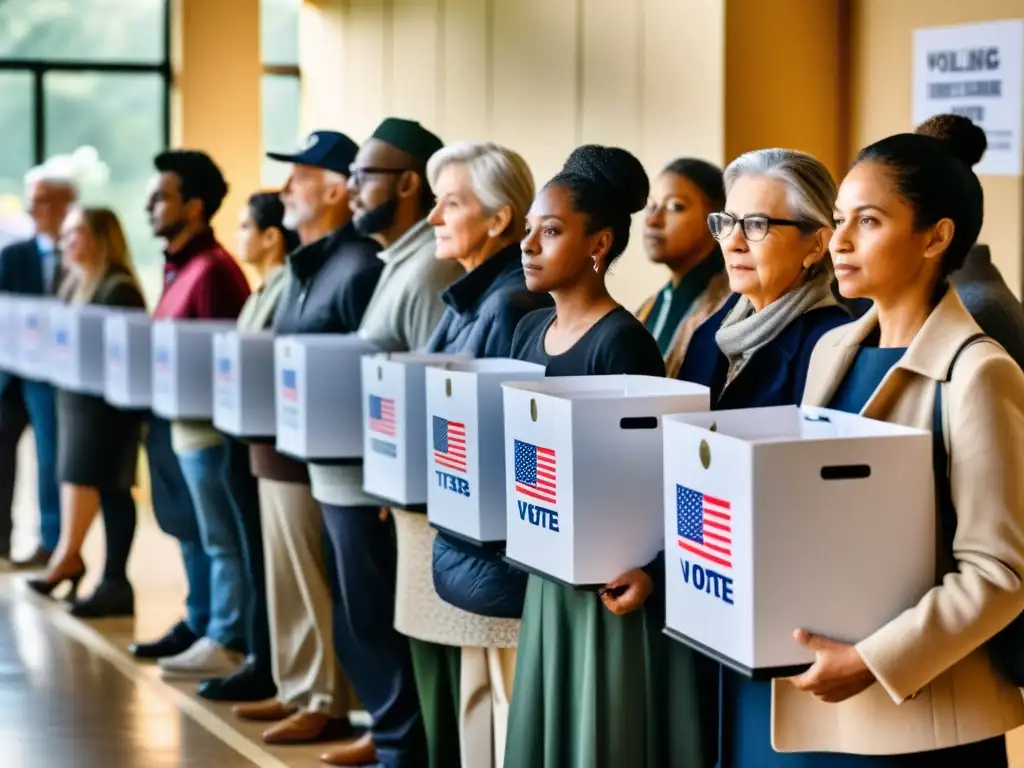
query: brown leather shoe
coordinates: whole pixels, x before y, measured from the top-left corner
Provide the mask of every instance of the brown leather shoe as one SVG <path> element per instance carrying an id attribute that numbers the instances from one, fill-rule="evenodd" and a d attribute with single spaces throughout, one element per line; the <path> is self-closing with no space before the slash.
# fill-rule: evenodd
<path id="1" fill-rule="evenodd" d="M 11 561 L 11 567 L 16 570 L 42 570 L 48 566 L 52 553 L 41 546 L 39 546 L 31 556 L 23 560 Z"/>
<path id="2" fill-rule="evenodd" d="M 323 763 L 333 766 L 362 766 L 378 762 L 375 746 L 370 732 L 366 732 L 361 737 L 344 743 L 319 757 Z"/>
<path id="3" fill-rule="evenodd" d="M 275 699 L 265 701 L 237 704 L 232 711 L 239 718 L 245 720 L 267 722 L 284 720 L 299 711 L 296 706 L 286 704 Z"/>
<path id="4" fill-rule="evenodd" d="M 328 715 L 321 713 L 304 710 L 296 713 L 269 729 L 263 732 L 262 737 L 266 744 L 299 744 L 314 741 L 320 737 L 331 720 Z"/>

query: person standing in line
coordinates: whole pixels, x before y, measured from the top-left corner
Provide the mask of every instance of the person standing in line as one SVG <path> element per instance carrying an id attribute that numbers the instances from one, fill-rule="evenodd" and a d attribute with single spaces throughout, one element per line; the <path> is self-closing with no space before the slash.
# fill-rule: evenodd
<path id="1" fill-rule="evenodd" d="M 651 262 L 664 265 L 671 271 L 671 279 L 662 289 L 643 304 L 637 315 L 657 341 L 666 361 L 667 375 L 673 378 L 678 371 L 693 333 L 728 297 L 730 292 L 721 249 L 708 230 L 707 217 L 723 209 L 725 198 L 721 169 L 702 160 L 683 158 L 671 162 L 655 180 L 644 221 L 644 245 Z"/>
<path id="2" fill-rule="evenodd" d="M 433 530 L 423 515 L 403 515 L 399 555 L 410 577 L 406 582 L 415 592 L 401 598 L 417 612 L 400 627 L 409 638 L 432 766 L 499 768 L 503 764 L 508 707 L 526 576 L 503 562 L 500 555 Z M 426 173 L 438 202 L 426 220 L 434 227 L 437 259 L 458 261 L 466 272 L 441 295 L 447 307 L 425 350 L 432 353 L 466 354 L 476 359 L 509 357 L 514 331 L 523 315 L 552 303 L 549 295 L 526 290 L 520 245 L 526 214 L 534 195 L 533 177 L 524 159 L 512 150 L 490 143 L 460 143 L 438 151 L 429 161 Z"/>
<path id="3" fill-rule="evenodd" d="M 132 652 L 139 658 L 157 658 L 162 674 L 168 677 L 204 677 L 230 671 L 241 661 L 245 638 L 244 620 L 249 598 L 243 591 L 244 577 L 240 538 L 220 472 L 225 450 L 222 438 L 209 422 L 178 421 L 171 425 L 171 442 L 195 511 L 194 521 L 183 521 L 184 508 L 155 510 L 162 529 L 181 540 L 190 590 L 190 622 L 177 624 L 165 637 L 152 644 L 134 646 Z M 147 207 L 154 233 L 166 241 L 165 285 L 153 317 L 186 320 L 236 319 L 250 292 L 246 279 L 237 263 L 216 240 L 210 225 L 228 190 L 220 170 L 206 154 L 196 151 L 174 150 L 158 154 Z"/>
<path id="4" fill-rule="evenodd" d="M 257 477 L 266 567 L 267 606 L 270 619 L 273 676 L 277 687 L 276 699 L 236 706 L 234 714 L 243 719 L 273 723 L 262 735 L 267 743 L 301 743 L 320 739 L 332 721 L 339 736 L 352 732 L 347 718 L 354 701 L 351 686 L 336 659 L 332 621 L 334 577 L 324 540 L 324 522 L 320 506 L 312 496 L 307 465 L 279 454 L 270 443 L 250 445 L 252 472 Z M 297 231 L 301 245 L 288 255 L 283 277 L 284 285 L 272 322 L 275 335 L 344 334 L 356 332 L 384 266 L 377 256 L 379 244 L 358 234 L 352 225 L 346 176 L 359 148 L 349 137 L 334 131 L 315 131 L 296 154 L 270 154 L 269 158 L 292 164 L 281 195 L 284 227 Z M 362 747 L 372 749 L 372 740 L 366 735 Z"/>
<path id="5" fill-rule="evenodd" d="M 24 560 L 12 562 L 13 567 L 21 569 L 40 569 L 46 567 L 58 545 L 61 519 L 60 496 L 57 479 L 57 428 L 54 390 L 49 383 L 21 378 L 0 370 L 0 559 L 10 560 L 13 525 L 13 502 L 16 479 L 18 444 L 27 425 L 31 424 L 35 440 L 37 463 L 37 486 L 40 515 L 40 542 L 34 553 Z M 10 244 L 0 251 L 0 292 L 34 296 L 56 296 L 65 275 L 58 246 L 61 225 L 78 194 L 74 181 L 43 164 L 29 172 L 25 178 L 28 211 L 35 225 L 36 233 L 31 239 Z"/>
<path id="6" fill-rule="evenodd" d="M 400 552 L 404 513 L 389 514 L 382 501 L 364 493 L 361 466 L 334 467 L 311 464 L 312 494 L 321 504 L 340 579 L 339 611 L 342 615 L 335 640 L 336 651 L 360 698 L 370 712 L 372 741 L 360 741 L 326 753 L 321 759 L 331 765 L 373 765 L 388 768 L 423 768 L 427 749 L 408 640 L 401 632 L 408 599 L 401 585 L 408 575 L 396 550 L 396 526 Z M 349 175 L 349 192 L 356 230 L 383 245 L 379 257 L 385 266 L 358 330 L 361 336 L 388 352 L 423 349 L 445 311 L 441 294 L 463 271 L 457 262 L 437 261 L 434 231 L 426 219 L 435 201 L 426 179 L 426 163 L 443 145 L 439 138 L 415 121 L 387 117 L 360 148 Z"/>
<path id="7" fill-rule="evenodd" d="M 661 750 L 664 714 L 656 678 L 665 647 L 663 596 L 654 594 L 659 559 L 621 576 L 597 593 L 567 586 L 532 573 L 528 578 L 508 726 L 504 768 L 664 768 Z M 538 194 L 528 214 L 522 250 L 527 289 L 550 293 L 556 307 L 531 313 L 519 323 L 512 344 L 511 357 L 546 366 L 546 376 L 578 376 L 624 374 L 664 377 L 665 365 L 657 342 L 631 313 L 616 303 L 605 284 L 608 270 L 628 245 L 632 214 L 643 209 L 649 193 L 649 180 L 640 162 L 626 150 L 588 144 L 573 151 L 560 171 Z"/>
<path id="8" fill-rule="evenodd" d="M 136 525 L 136 510 L 131 488 L 135 481 L 143 417 L 138 413 L 115 409 L 98 396 L 57 389 L 59 440 L 58 472 L 61 483 L 62 526 L 59 543 L 45 576 L 27 583 L 37 593 L 48 595 L 65 579 L 71 582 L 71 597 L 75 599 L 79 582 L 86 570 L 80 551 L 90 526 L 102 506 L 106 543 L 106 561 L 102 580 L 90 598 L 72 603 L 71 614 L 84 618 L 134 615 L 134 596 L 126 574 L 127 561 Z M 145 310 L 145 303 L 132 264 L 126 240 L 118 218 L 109 208 L 72 208 L 62 227 L 60 246 L 69 272 L 58 297 L 72 304 Z"/>
<path id="9" fill-rule="evenodd" d="M 221 478 L 228 492 L 241 538 L 247 581 L 244 590 L 252 595 L 247 632 L 248 658 L 229 676 L 202 681 L 197 692 L 200 697 L 218 701 L 255 701 L 271 698 L 277 693 L 273 678 L 267 608 L 265 564 L 257 482 L 251 472 L 249 446 L 239 439 L 224 434 L 226 451 Z M 237 235 L 237 246 L 240 260 L 250 266 L 256 274 L 259 284 L 244 305 L 238 319 L 238 331 L 262 331 L 269 327 L 286 283 L 284 264 L 287 254 L 298 245 L 297 234 L 283 226 L 284 209 L 277 192 L 262 192 L 251 195 L 242 210 Z"/>

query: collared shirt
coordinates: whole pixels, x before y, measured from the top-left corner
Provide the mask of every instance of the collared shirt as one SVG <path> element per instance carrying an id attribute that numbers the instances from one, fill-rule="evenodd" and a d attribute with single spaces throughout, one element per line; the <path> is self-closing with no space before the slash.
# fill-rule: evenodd
<path id="1" fill-rule="evenodd" d="M 40 264 L 43 281 L 44 294 L 50 295 L 54 293 L 56 273 L 59 262 L 59 255 L 54 240 L 48 235 L 39 232 L 35 238 L 37 248 L 40 255 Z"/>
<path id="2" fill-rule="evenodd" d="M 677 329 L 696 300 L 706 288 L 714 276 L 725 269 L 724 257 L 718 246 L 699 264 L 692 269 L 675 285 L 670 281 L 659 293 L 644 325 L 655 338 L 663 355 L 667 354 Z"/>

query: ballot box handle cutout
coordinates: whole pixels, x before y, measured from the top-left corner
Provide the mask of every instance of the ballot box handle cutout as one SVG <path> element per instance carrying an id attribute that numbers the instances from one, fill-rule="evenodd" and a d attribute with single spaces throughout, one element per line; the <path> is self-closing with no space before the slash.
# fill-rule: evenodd
<path id="1" fill-rule="evenodd" d="M 620 428 L 624 430 L 649 430 L 658 428 L 658 421 L 657 417 L 625 417 L 620 420 Z"/>
<path id="2" fill-rule="evenodd" d="M 383 375 L 382 367 L 378 365 L 377 370 L 377 375 L 378 381 L 382 381 Z"/>
<path id="3" fill-rule="evenodd" d="M 821 414 L 804 414 L 804 420 L 810 422 L 814 422 L 831 423 L 831 419 L 827 415 Z"/>
<path id="4" fill-rule="evenodd" d="M 821 470 L 821 478 L 827 481 L 842 480 L 865 479 L 871 477 L 871 470 L 870 465 L 860 464 L 858 465 L 844 465 L 824 466 Z"/>
<path id="5" fill-rule="evenodd" d="M 446 378 L 445 385 L 445 390 L 447 398 L 451 398 L 452 394 L 452 382 L 450 378 Z"/>
<path id="6" fill-rule="evenodd" d="M 530 409 L 531 421 L 536 422 L 538 418 L 538 409 L 537 404 L 535 399 L 531 398 L 530 403 Z"/>

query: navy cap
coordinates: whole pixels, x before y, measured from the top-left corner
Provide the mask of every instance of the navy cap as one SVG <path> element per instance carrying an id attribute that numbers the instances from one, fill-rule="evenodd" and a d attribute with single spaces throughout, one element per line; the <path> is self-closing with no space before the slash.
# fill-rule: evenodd
<path id="1" fill-rule="evenodd" d="M 341 133 L 333 131 L 314 131 L 308 137 L 300 150 L 293 154 L 267 153 L 268 158 L 284 162 L 315 167 L 336 172 L 347 176 L 358 151 L 358 146 L 352 139 Z"/>

